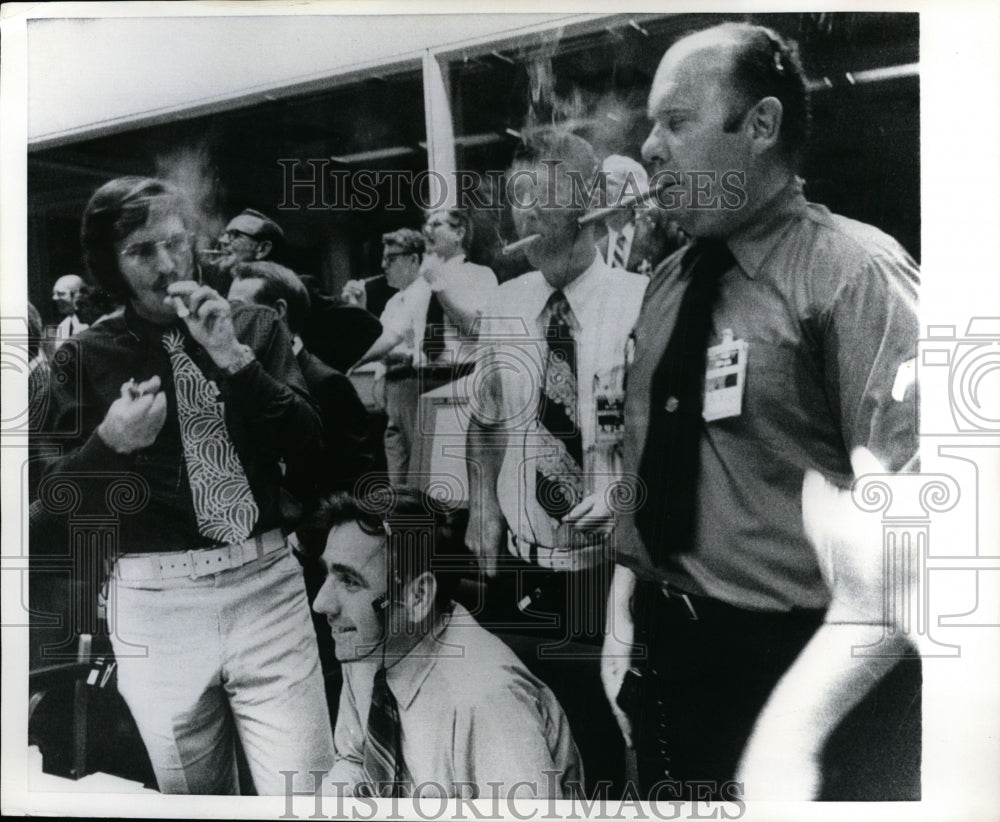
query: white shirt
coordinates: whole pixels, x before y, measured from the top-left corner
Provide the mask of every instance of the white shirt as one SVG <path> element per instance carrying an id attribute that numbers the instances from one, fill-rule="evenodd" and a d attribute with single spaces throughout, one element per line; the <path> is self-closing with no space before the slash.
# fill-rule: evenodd
<path id="1" fill-rule="evenodd" d="M 496 275 L 488 267 L 466 262 L 464 255 L 458 255 L 440 264 L 434 289 L 423 276 L 418 276 L 415 281 L 392 297 L 387 303 L 380 318 L 383 328 L 401 337 L 401 341 L 392 351 L 393 357 L 410 356 L 415 367 L 427 364 L 422 349 L 428 309 L 432 294 L 437 291 L 459 299 L 463 304 L 472 304 L 481 308 L 485 306 L 497 289 Z M 445 352 L 440 359 L 445 362 L 454 362 L 466 358 L 460 354 L 463 344 L 459 329 L 445 314 L 444 339 Z"/>
<path id="2" fill-rule="evenodd" d="M 573 783 L 583 779 L 582 763 L 565 714 L 549 687 L 533 676 L 508 646 L 481 627 L 463 606 L 456 605 L 439 630 L 426 636 L 404 657 L 387 669 L 386 681 L 397 702 L 400 725 L 400 744 L 412 791 L 421 786 L 421 795 L 468 795 L 469 782 L 487 799 L 495 789 L 504 797 L 521 781 L 536 785 L 538 797 L 567 798 Z M 374 675 L 380 660 L 377 653 L 370 659 L 342 665 L 343 680 L 334 736 L 336 755 L 334 767 L 323 782 L 336 793 L 351 794 L 363 776 L 364 746 Z"/>
<path id="3" fill-rule="evenodd" d="M 554 547 L 557 525 L 535 500 L 535 477 L 541 442 L 537 413 L 547 348 L 544 336 L 550 313 L 545 305 L 555 289 L 535 270 L 500 286 L 497 298 L 487 310 L 481 326 L 480 341 L 483 351 L 477 381 L 484 386 L 484 369 L 492 369 L 498 391 L 480 391 L 475 412 L 482 422 L 507 432 L 506 447 L 497 483 L 499 503 L 509 528 L 520 543 Z M 625 356 L 629 335 L 638 316 L 648 278 L 618 269 L 612 270 L 596 253 L 592 265 L 562 290 L 570 306 L 576 350 L 579 423 L 584 454 L 584 493 L 604 492 L 621 474 L 621 436 L 598 440 L 596 400 L 598 394 L 623 396 Z M 557 559 L 544 560 L 539 553 L 538 563 L 560 567 Z"/>
<path id="4" fill-rule="evenodd" d="M 67 339 L 80 332 L 89 328 L 89 325 L 82 322 L 74 314 L 66 316 L 57 327 L 55 337 L 55 348 L 60 347 Z"/>

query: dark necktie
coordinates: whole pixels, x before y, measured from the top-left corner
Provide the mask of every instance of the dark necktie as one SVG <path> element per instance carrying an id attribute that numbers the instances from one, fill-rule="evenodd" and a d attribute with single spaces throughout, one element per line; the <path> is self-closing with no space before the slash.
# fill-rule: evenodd
<path id="1" fill-rule="evenodd" d="M 681 266 L 690 279 L 679 308 L 676 324 L 663 355 L 652 376 L 650 388 L 650 409 L 646 444 L 639 466 L 639 477 L 646 487 L 646 503 L 636 514 L 636 526 L 654 560 L 690 550 L 695 526 L 696 490 L 700 464 L 704 378 L 706 369 L 706 352 L 712 325 L 712 313 L 717 297 L 721 275 L 736 263 L 725 244 L 717 240 L 698 240 L 686 251 Z"/>
<path id="2" fill-rule="evenodd" d="M 625 254 L 626 238 L 624 230 L 618 232 L 613 252 L 611 267 L 625 269 L 627 260 Z"/>
<path id="3" fill-rule="evenodd" d="M 367 729 L 363 753 L 363 780 L 371 791 L 368 795 L 389 797 L 402 795 L 405 779 L 400 737 L 400 723 L 397 702 L 387 683 L 385 667 L 379 667 L 375 674 L 371 701 L 367 722 Z"/>
<path id="4" fill-rule="evenodd" d="M 184 350 L 183 336 L 175 329 L 164 334 L 162 341 L 170 358 L 175 386 L 178 418 L 193 505 L 199 531 L 203 536 L 221 543 L 240 543 L 248 538 L 259 516 L 259 510 L 251 490 L 243 467 L 228 434 L 221 405 L 217 401 L 218 389 L 208 381 Z"/>
<path id="5" fill-rule="evenodd" d="M 432 293 L 429 302 L 422 345 L 423 352 L 428 363 L 433 363 L 445 352 L 445 342 L 444 338 L 445 328 L 445 316 L 442 304 L 435 293 Z"/>
<path id="6" fill-rule="evenodd" d="M 552 437 L 546 444 L 554 453 L 540 458 L 536 475 L 536 499 L 542 508 L 553 518 L 560 519 L 579 502 L 583 495 L 582 478 L 583 449 L 578 416 L 578 392 L 575 342 L 570 321 L 571 308 L 563 292 L 557 289 L 546 302 L 550 317 L 546 330 L 546 352 L 538 415 L 540 426 Z"/>

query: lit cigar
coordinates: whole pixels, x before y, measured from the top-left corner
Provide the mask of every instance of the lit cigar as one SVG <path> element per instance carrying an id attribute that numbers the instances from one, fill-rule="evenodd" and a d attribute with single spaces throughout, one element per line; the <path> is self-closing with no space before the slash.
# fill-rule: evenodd
<path id="1" fill-rule="evenodd" d="M 617 205 L 593 210 L 578 219 L 578 223 L 581 227 L 601 221 L 623 209 L 644 205 L 655 199 L 660 187 L 653 187 L 638 196 L 624 199 Z"/>
<path id="2" fill-rule="evenodd" d="M 542 234 L 532 234 L 503 247 L 502 254 L 506 256 L 517 252 L 530 245 L 541 238 Z"/>

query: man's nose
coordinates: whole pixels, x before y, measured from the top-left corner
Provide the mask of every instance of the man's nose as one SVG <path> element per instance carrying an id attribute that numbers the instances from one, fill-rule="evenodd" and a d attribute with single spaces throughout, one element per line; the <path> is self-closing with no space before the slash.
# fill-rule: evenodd
<path id="1" fill-rule="evenodd" d="M 177 269 L 177 262 L 174 256 L 168 252 L 164 245 L 156 245 L 156 266 L 158 271 L 168 273 Z"/>
<path id="2" fill-rule="evenodd" d="M 669 152 L 664 145 L 661 136 L 659 126 L 654 126 L 641 148 L 641 155 L 644 161 L 648 163 L 664 163 L 668 161 L 669 157 Z"/>
<path id="3" fill-rule="evenodd" d="M 333 581 L 328 578 L 322 585 L 313 602 L 313 610 L 318 613 L 330 616 L 335 616 L 339 614 L 340 610 L 340 602 Z"/>

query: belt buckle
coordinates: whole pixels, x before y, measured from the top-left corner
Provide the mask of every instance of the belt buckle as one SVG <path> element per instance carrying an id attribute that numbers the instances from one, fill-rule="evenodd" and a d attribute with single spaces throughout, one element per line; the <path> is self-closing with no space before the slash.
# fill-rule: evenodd
<path id="1" fill-rule="evenodd" d="M 186 553 L 190 567 L 188 576 L 193 581 L 207 575 L 199 573 L 197 569 L 195 555 L 196 551 L 193 549 L 189 549 Z"/>
<path id="2" fill-rule="evenodd" d="M 667 599 L 676 598 L 682 600 L 689 614 L 689 619 L 693 621 L 698 621 L 699 617 L 690 597 L 685 593 L 671 589 L 668 583 L 661 586 L 662 592 Z"/>

